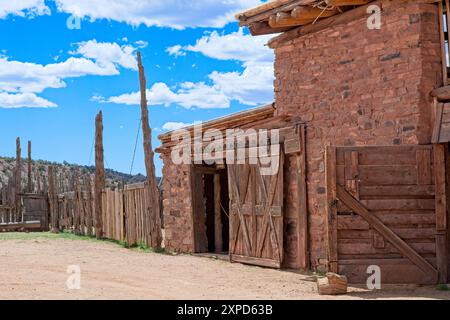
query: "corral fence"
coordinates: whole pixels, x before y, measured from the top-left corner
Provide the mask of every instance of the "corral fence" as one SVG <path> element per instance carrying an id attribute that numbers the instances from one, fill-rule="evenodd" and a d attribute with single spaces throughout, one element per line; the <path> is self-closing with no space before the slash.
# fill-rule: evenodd
<path id="1" fill-rule="evenodd" d="M 48 231 L 48 215 L 47 196 L 43 193 L 28 194 L 22 193 L 18 193 L 10 179 L 6 185 L 0 186 L 0 232 L 5 231 L 18 231 L 22 230 L 35 231 Z"/>
<path id="2" fill-rule="evenodd" d="M 104 238 L 124 242 L 129 246 L 142 245 L 152 246 L 152 239 L 158 232 L 157 228 L 160 228 L 159 215 L 156 218 L 151 216 L 149 211 L 150 191 L 147 183 L 140 183 L 116 188 L 105 188 L 102 194 L 102 222 L 103 227 L 102 232 Z M 56 228 L 65 231 L 74 232 L 75 234 L 91 236 L 95 234 L 95 196 L 90 183 L 86 183 L 84 187 L 78 186 L 75 191 L 63 193 L 58 195 L 54 205 L 57 222 Z"/>
<path id="3" fill-rule="evenodd" d="M 15 199 L 15 192 L 14 187 L 12 183 L 5 184 L 7 185 L 0 186 L 0 224 L 9 224 L 14 222 L 18 222 L 21 218 L 16 214 L 15 205 L 14 207 Z"/>

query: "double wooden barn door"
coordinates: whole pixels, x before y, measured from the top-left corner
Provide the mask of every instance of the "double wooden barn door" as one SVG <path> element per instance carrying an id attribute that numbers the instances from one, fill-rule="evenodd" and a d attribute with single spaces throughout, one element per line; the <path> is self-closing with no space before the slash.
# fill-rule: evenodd
<path id="1" fill-rule="evenodd" d="M 255 164 L 248 163 L 244 164 L 228 165 L 228 171 L 230 202 L 230 257 L 231 261 L 276 268 L 280 268 L 283 260 L 283 163 L 284 157 L 282 153 L 276 161 L 279 161 L 278 170 L 269 175 L 264 175 L 261 164 L 259 159 L 254 159 L 259 163 Z"/>
<path id="2" fill-rule="evenodd" d="M 329 261 L 331 271 L 348 276 L 350 283 L 365 283 L 368 278 L 368 266 L 378 266 L 381 270 L 381 283 L 414 283 L 433 284 L 439 282 L 447 282 L 448 254 L 445 179 L 445 155 L 443 145 L 430 146 L 360 147 L 328 147 L 326 165 L 327 171 Z"/>

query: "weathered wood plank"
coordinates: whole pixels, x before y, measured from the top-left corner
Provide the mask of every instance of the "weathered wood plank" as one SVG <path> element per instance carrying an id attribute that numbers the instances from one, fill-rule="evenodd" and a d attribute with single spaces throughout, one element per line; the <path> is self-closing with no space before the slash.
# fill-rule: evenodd
<path id="1" fill-rule="evenodd" d="M 448 233 L 447 226 L 446 179 L 445 149 L 444 145 L 436 144 L 438 145 L 434 145 L 434 165 L 436 185 L 436 197 L 435 201 L 436 211 L 436 227 L 437 231 L 436 242 L 437 247 L 436 252 L 437 263 L 439 275 L 439 281 L 442 283 L 446 283 L 448 274 L 448 264 L 447 266 L 448 257 L 447 237 Z"/>
<path id="2" fill-rule="evenodd" d="M 97 239 L 101 239 L 103 236 L 103 227 L 102 192 L 105 185 L 104 157 L 103 142 L 103 115 L 101 110 L 96 117 L 95 124 L 96 129 L 95 150 L 95 163 L 96 167 L 95 176 L 95 223 L 96 235 Z"/>
<path id="3" fill-rule="evenodd" d="M 328 146 L 326 150 L 326 166 L 327 194 L 327 219 L 328 251 L 330 272 L 338 273 L 338 264 L 337 233 L 338 225 L 336 201 L 337 201 L 337 191 L 336 189 L 337 185 L 336 176 L 337 178 L 336 161 L 336 154 L 337 150 L 336 147 L 332 147 Z"/>
<path id="4" fill-rule="evenodd" d="M 386 239 L 398 250 L 420 268 L 425 273 L 429 276 L 431 281 L 437 281 L 438 275 L 438 271 L 428 262 L 389 228 L 378 218 L 370 213 L 369 210 L 356 200 L 342 187 L 338 185 L 337 188 L 337 197 L 363 218 Z"/>

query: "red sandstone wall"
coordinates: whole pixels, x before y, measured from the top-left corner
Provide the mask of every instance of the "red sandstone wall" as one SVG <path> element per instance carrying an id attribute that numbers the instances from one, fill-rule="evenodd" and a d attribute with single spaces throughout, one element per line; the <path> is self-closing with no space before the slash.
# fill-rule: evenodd
<path id="1" fill-rule="evenodd" d="M 188 165 L 177 165 L 173 164 L 170 155 L 163 154 L 162 157 L 164 163 L 163 172 L 163 194 L 165 237 L 165 244 L 166 248 L 172 251 L 183 252 L 193 252 L 194 248 L 192 210 L 192 206 L 190 168 Z"/>
<path id="2" fill-rule="evenodd" d="M 308 198 L 311 262 L 313 266 L 320 265 L 319 260 L 327 257 L 325 228 L 326 208 L 326 188 L 324 172 L 324 150 L 326 145 L 379 145 L 424 144 L 430 142 L 430 123 L 431 109 L 429 93 L 441 80 L 441 70 L 437 5 L 415 3 L 421 1 L 410 1 L 409 5 L 401 1 L 383 1 L 382 30 L 368 30 L 365 19 L 327 29 L 286 43 L 276 49 L 276 78 L 275 85 L 277 113 L 299 116 L 308 123 L 307 139 Z M 297 207 L 295 174 L 285 174 L 287 195 L 286 206 L 287 232 L 295 242 L 295 234 Z M 291 241 L 285 244 L 287 266 L 294 267 L 296 259 L 295 246 Z"/>

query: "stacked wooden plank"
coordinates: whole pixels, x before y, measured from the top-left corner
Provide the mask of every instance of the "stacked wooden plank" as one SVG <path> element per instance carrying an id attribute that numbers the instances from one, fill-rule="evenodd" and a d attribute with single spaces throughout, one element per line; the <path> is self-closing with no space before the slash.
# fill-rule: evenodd
<path id="1" fill-rule="evenodd" d="M 252 35 L 259 35 L 285 32 L 291 29 L 308 25 L 315 24 L 316 22 L 349 10 L 357 6 L 365 5 L 373 1 L 371 0 L 278 0 L 273 0 L 256 7 L 237 14 L 236 17 L 240 22 L 240 26 L 248 26 Z"/>
<path id="2" fill-rule="evenodd" d="M 330 266 L 333 271 L 347 276 L 350 282 L 364 283 L 367 279 L 367 271 L 370 266 L 379 266 L 381 270 L 382 283 L 417 283 L 432 284 L 447 279 L 446 221 L 445 172 L 443 172 L 444 153 L 442 144 L 433 146 L 367 147 L 330 147 L 327 153 L 327 189 L 329 200 L 328 230 Z"/>

